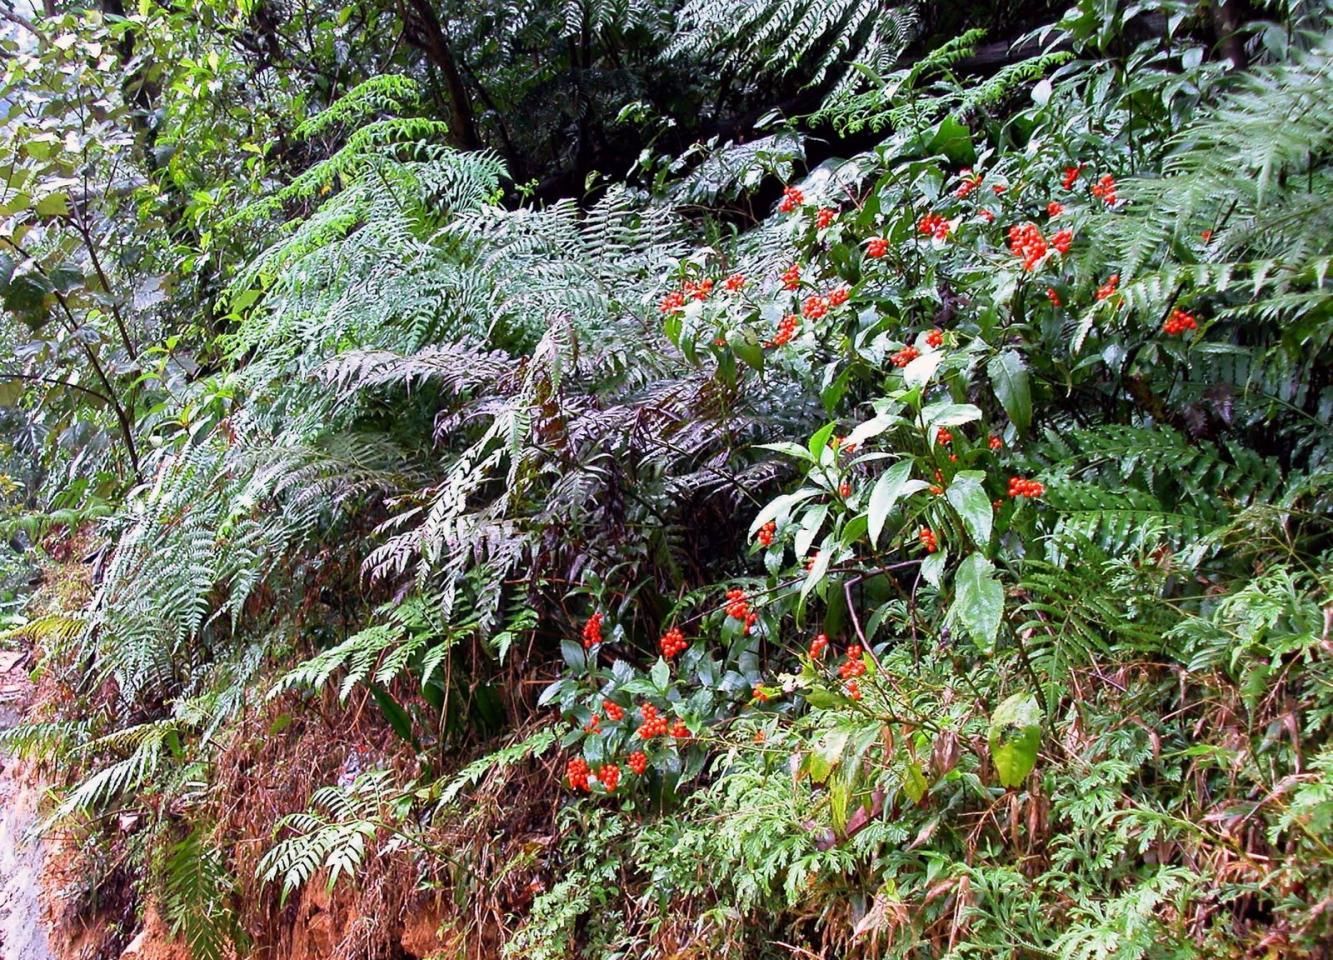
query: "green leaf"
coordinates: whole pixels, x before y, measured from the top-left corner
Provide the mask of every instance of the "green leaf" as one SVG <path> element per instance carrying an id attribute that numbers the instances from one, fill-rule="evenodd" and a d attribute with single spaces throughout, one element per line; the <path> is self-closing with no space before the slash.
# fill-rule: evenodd
<path id="1" fill-rule="evenodd" d="M 929 555 L 921 565 L 920 571 L 923 579 L 937 588 L 941 586 L 948 555 L 947 549 L 942 549 Z"/>
<path id="2" fill-rule="evenodd" d="M 920 766 L 916 761 L 908 759 L 905 764 L 905 769 L 902 787 L 904 792 L 913 803 L 920 804 L 924 797 L 928 788 L 928 784 Z"/>
<path id="3" fill-rule="evenodd" d="M 1004 587 L 995 579 L 993 564 L 979 553 L 972 553 L 960 566 L 955 574 L 956 595 L 948 618 L 964 628 L 983 653 L 989 653 L 993 648 L 1003 613 L 1004 601 Z"/>
<path id="4" fill-rule="evenodd" d="M 986 368 L 996 395 L 1018 432 L 1025 433 L 1030 426 L 1032 415 L 1032 402 L 1027 367 L 1017 351 L 1005 350 L 991 359 Z"/>
<path id="5" fill-rule="evenodd" d="M 757 371 L 762 372 L 764 368 L 764 350 L 757 336 L 751 331 L 747 329 L 741 331 L 733 332 L 729 337 L 729 342 L 737 356 L 750 367 Z"/>
<path id="6" fill-rule="evenodd" d="M 827 731 L 815 743 L 806 763 L 807 772 L 815 783 L 822 783 L 826 781 L 833 769 L 840 761 L 850 735 L 846 728 L 837 727 Z"/>
<path id="7" fill-rule="evenodd" d="M 877 544 L 887 517 L 900 497 L 904 495 L 904 489 L 908 484 L 913 465 L 911 460 L 903 460 L 891 467 L 880 476 L 872 489 L 868 509 L 869 535 L 872 546 Z"/>
<path id="8" fill-rule="evenodd" d="M 34 209 L 40 216 L 62 216 L 68 214 L 70 209 L 67 195 L 63 193 L 54 193 L 46 196 L 37 201 Z"/>
<path id="9" fill-rule="evenodd" d="M 392 728 L 403 740 L 411 742 L 412 738 L 410 717 L 405 709 L 390 694 L 377 684 L 372 684 L 370 690 L 386 720 Z"/>
<path id="10" fill-rule="evenodd" d="M 977 471 L 963 471 L 958 474 L 946 490 L 946 496 L 949 502 L 958 512 L 969 535 L 978 547 L 984 550 L 988 548 L 991 537 L 993 513 L 991 502 L 981 482 L 984 473 Z"/>
<path id="11" fill-rule="evenodd" d="M 976 155 L 968 128 L 951 115 L 945 117 L 934 129 L 927 148 L 932 152 L 942 154 L 955 164 L 975 163 Z"/>
<path id="12" fill-rule="evenodd" d="M 1011 696 L 1001 703 L 992 714 L 988 735 L 990 751 L 1002 785 L 1009 789 L 1020 786 L 1035 767 L 1041 735 L 1042 715 L 1036 699 L 1030 693 L 1019 693 Z"/>
<path id="13" fill-rule="evenodd" d="M 830 439 L 836 426 L 836 422 L 830 422 L 813 434 L 809 442 L 809 452 L 814 462 L 818 462 Z"/>
<path id="14" fill-rule="evenodd" d="M 669 666 L 663 658 L 659 657 L 651 669 L 650 674 L 650 678 L 655 688 L 662 693 L 666 692 L 670 676 L 670 670 Z"/>
<path id="15" fill-rule="evenodd" d="M 944 356 L 941 351 L 931 351 L 920 356 L 910 362 L 903 370 L 904 384 L 909 388 L 924 386 L 931 379 Z"/>

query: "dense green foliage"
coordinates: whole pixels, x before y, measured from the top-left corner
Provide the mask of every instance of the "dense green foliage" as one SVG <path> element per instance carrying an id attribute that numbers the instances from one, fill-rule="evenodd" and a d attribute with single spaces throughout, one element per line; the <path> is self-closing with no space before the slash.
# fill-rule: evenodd
<path id="1" fill-rule="evenodd" d="M 1250 14 L 1187 2 L 1002 5 L 958 19 L 924 7 L 788 1 L 474 6 L 406 1 L 381 5 L 53 11 L 7 38 L 0 237 L 2 518 L 15 551 L 0 567 L 3 637 L 39 646 L 48 707 L 0 743 L 51 763 L 65 787 L 49 821 L 77 827 L 107 889 L 123 881 L 203 957 L 276 949 L 308 884 L 322 882 L 365 914 L 339 947 L 349 955 L 390 956 L 398 906 L 431 894 L 455 955 L 523 957 L 1326 957 L 1333 932 L 1333 542 L 1332 23 L 1321 5 L 1274 3 Z M 24 616 L 12 601 L 31 563 L 88 560 L 91 584 Z M 981 49 L 993 20 L 1033 27 L 998 65 Z"/>

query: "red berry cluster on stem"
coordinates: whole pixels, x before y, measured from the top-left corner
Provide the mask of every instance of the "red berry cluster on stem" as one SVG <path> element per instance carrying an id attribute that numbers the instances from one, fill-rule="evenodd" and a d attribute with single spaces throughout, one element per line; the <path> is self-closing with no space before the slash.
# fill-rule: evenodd
<path id="1" fill-rule="evenodd" d="M 1038 498 L 1044 495 L 1045 489 L 1043 484 L 1038 481 L 1015 476 L 1009 480 L 1009 497 L 1014 498 L 1021 497 Z"/>
<path id="2" fill-rule="evenodd" d="M 935 533 L 928 527 L 922 527 L 919 532 L 919 539 L 922 546 L 928 553 L 935 553 L 938 549 L 938 545 Z"/>
<path id="3" fill-rule="evenodd" d="M 862 647 L 858 644 L 850 644 L 846 651 L 846 659 L 839 669 L 839 677 L 846 680 L 864 675 L 867 669 L 863 657 Z"/>
<path id="4" fill-rule="evenodd" d="M 909 345 L 898 351 L 892 355 L 891 361 L 895 367 L 904 367 L 920 356 L 920 352 L 916 347 Z"/>
<path id="5" fill-rule="evenodd" d="M 683 633 L 679 628 L 673 626 L 659 639 L 659 646 L 662 656 L 669 661 L 686 649 L 688 645 Z"/>
<path id="6" fill-rule="evenodd" d="M 809 654 L 812 659 L 817 660 L 821 658 L 827 649 L 829 641 L 827 635 L 822 633 L 817 635 L 812 641 L 809 648 Z"/>
<path id="7" fill-rule="evenodd" d="M 602 612 L 594 612 L 586 622 L 582 631 L 582 640 L 584 649 L 587 650 L 603 642 L 602 628 L 603 616 Z"/>
<path id="8" fill-rule="evenodd" d="M 1197 323 L 1194 316 L 1176 307 L 1163 324 L 1163 332 L 1168 335 L 1175 336 L 1197 329 Z"/>
<path id="9" fill-rule="evenodd" d="M 589 779 L 591 772 L 589 765 L 582 756 L 576 756 L 568 761 L 566 769 L 566 778 L 572 788 L 585 791 L 589 790 Z"/>
<path id="10" fill-rule="evenodd" d="M 636 731 L 636 737 L 646 741 L 658 737 L 667 735 L 668 729 L 668 720 L 657 708 L 650 703 L 644 702 L 640 707 L 640 713 L 643 719 L 643 723 Z"/>
<path id="11" fill-rule="evenodd" d="M 789 186 L 784 188 L 783 194 L 783 198 L 779 205 L 779 211 L 785 214 L 789 214 L 795 212 L 804 202 L 804 196 L 802 192 L 799 188 Z"/>
<path id="12" fill-rule="evenodd" d="M 759 544 L 765 547 L 771 546 L 774 541 L 776 532 L 776 523 L 773 521 L 769 521 L 762 526 L 756 533 L 756 539 Z"/>

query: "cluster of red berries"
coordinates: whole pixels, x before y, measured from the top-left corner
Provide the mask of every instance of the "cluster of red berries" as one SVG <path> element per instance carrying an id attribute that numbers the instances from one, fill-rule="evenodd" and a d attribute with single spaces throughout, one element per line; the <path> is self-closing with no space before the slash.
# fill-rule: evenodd
<path id="1" fill-rule="evenodd" d="M 847 442 L 844 437 L 835 434 L 831 438 L 830 443 L 834 450 L 839 450 L 848 455 L 853 454 L 857 448 L 856 442 Z"/>
<path id="2" fill-rule="evenodd" d="M 785 316 L 779 321 L 777 331 L 768 345 L 773 348 L 784 346 L 793 339 L 800 324 L 800 318 L 793 313 Z"/>
<path id="3" fill-rule="evenodd" d="M 1008 232 L 1008 244 L 1013 254 L 1022 258 L 1024 271 L 1032 271 L 1048 251 L 1047 242 L 1040 230 L 1034 223 L 1028 223 L 1011 226 Z"/>
<path id="4" fill-rule="evenodd" d="M 1007 188 L 1004 184 L 996 184 L 992 186 L 993 193 L 997 196 L 999 196 L 1006 192 Z"/>
<path id="5" fill-rule="evenodd" d="M 775 521 L 769 521 L 762 526 L 756 533 L 756 539 L 759 544 L 765 547 L 771 546 L 774 541 L 776 532 L 776 525 Z"/>
<path id="6" fill-rule="evenodd" d="M 857 701 L 862 700 L 862 693 L 859 687 L 858 681 L 854 680 L 848 680 L 844 686 L 844 690 L 847 696 L 851 699 Z"/>
<path id="7" fill-rule="evenodd" d="M 998 452 L 1003 448 L 1003 440 L 997 435 L 991 435 L 988 442 L 991 450 Z"/>
<path id="8" fill-rule="evenodd" d="M 740 273 L 734 273 L 725 278 L 723 285 L 726 291 L 733 292 L 738 292 L 744 287 L 746 280 L 745 276 Z"/>
<path id="9" fill-rule="evenodd" d="M 1072 246 L 1073 238 L 1073 234 L 1071 230 L 1067 229 L 1061 229 L 1054 234 L 1051 239 L 1051 246 L 1062 255 L 1067 255 Z"/>
<path id="10" fill-rule="evenodd" d="M 867 669 L 863 659 L 863 652 L 860 644 L 850 644 L 846 652 L 846 660 L 839 668 L 839 677 L 846 680 L 864 675 Z"/>
<path id="11" fill-rule="evenodd" d="M 989 224 L 994 222 L 995 218 L 995 214 L 991 211 L 983 208 L 977 211 L 977 216 L 985 222 Z"/>
<path id="12" fill-rule="evenodd" d="M 603 616 L 602 612 L 596 612 L 589 617 L 582 630 L 582 640 L 584 649 L 587 650 L 603 642 L 602 628 Z"/>
<path id="13" fill-rule="evenodd" d="M 603 704 L 603 708 L 609 720 L 617 722 L 623 719 L 625 714 L 624 709 L 614 702 L 610 700 L 604 700 Z"/>
<path id="14" fill-rule="evenodd" d="M 913 346 L 909 345 L 891 355 L 891 361 L 895 367 L 905 367 L 920 356 L 920 351 Z"/>
<path id="15" fill-rule="evenodd" d="M 844 481 L 838 486 L 838 495 L 844 499 L 848 498 L 852 495 L 853 489 L 849 482 Z"/>
<path id="16" fill-rule="evenodd" d="M 935 553 L 938 549 L 938 545 L 935 533 L 928 527 L 921 527 L 919 533 L 919 539 L 922 546 L 928 553 Z"/>
<path id="17" fill-rule="evenodd" d="M 802 314 L 809 319 L 819 319 L 823 317 L 828 313 L 829 305 L 829 299 L 823 296 L 810 296 L 804 302 L 802 308 Z"/>
<path id="18" fill-rule="evenodd" d="M 1210 242 L 1212 238 L 1213 234 L 1213 230 L 1209 229 L 1206 229 L 1201 232 L 1200 236 L 1202 240 L 1206 243 Z"/>
<path id="19" fill-rule="evenodd" d="M 874 237 L 867 240 L 866 253 L 867 258 L 876 259 L 881 258 L 886 255 L 888 248 L 888 240 L 882 237 Z"/>
<path id="20" fill-rule="evenodd" d="M 1163 332 L 1168 335 L 1179 335 L 1189 331 L 1197 329 L 1197 323 L 1194 316 L 1176 307 L 1171 313 L 1163 324 Z"/>
<path id="21" fill-rule="evenodd" d="M 589 790 L 589 780 L 591 772 L 589 765 L 582 756 L 576 756 L 567 762 L 566 778 L 572 788 L 585 791 Z"/>
<path id="22" fill-rule="evenodd" d="M 805 570 L 808 572 L 813 571 L 816 563 L 821 553 L 817 550 L 809 554 L 805 562 Z"/>
<path id="23" fill-rule="evenodd" d="M 955 191 L 955 196 L 960 199 L 966 198 L 976 189 L 980 186 L 984 178 L 982 174 L 972 172 L 971 168 L 965 168 L 962 172 L 965 177 Z"/>
<path id="24" fill-rule="evenodd" d="M 943 332 L 938 328 L 933 328 L 926 335 L 926 341 L 927 345 L 933 348 L 937 348 L 941 346 L 943 342 Z"/>
<path id="25" fill-rule="evenodd" d="M 672 291 L 662 298 L 659 304 L 659 311 L 664 314 L 669 314 L 683 308 L 686 302 L 684 294 L 680 291 Z"/>
<path id="26" fill-rule="evenodd" d="M 801 281 L 801 268 L 799 264 L 793 264 L 782 273 L 781 278 L 782 284 L 785 289 L 791 290 L 795 290 L 799 288 Z"/>
<path id="27" fill-rule="evenodd" d="M 601 731 L 600 722 L 600 716 L 594 713 L 583 729 L 586 733 L 598 733 Z"/>
<path id="28" fill-rule="evenodd" d="M 620 768 L 615 763 L 606 763 L 599 768 L 596 775 L 598 780 L 608 792 L 614 792 L 618 785 L 621 775 Z"/>
<path id="29" fill-rule="evenodd" d="M 636 736 L 643 740 L 650 740 L 656 737 L 665 736 L 668 731 L 668 719 L 655 706 L 646 702 L 640 705 L 640 712 L 644 722 L 636 731 Z"/>
<path id="30" fill-rule="evenodd" d="M 646 755 L 643 751 L 634 751 L 628 756 L 627 761 L 628 765 L 635 775 L 642 776 L 645 774 L 648 766 L 648 759 Z"/>
<path id="31" fill-rule="evenodd" d="M 837 307 L 842 305 L 847 302 L 850 296 L 850 289 L 844 285 L 831 291 L 827 297 L 829 307 Z"/>
<path id="32" fill-rule="evenodd" d="M 953 440 L 953 436 L 949 430 L 945 428 L 938 428 L 936 436 L 936 440 L 937 444 L 946 446 L 951 444 Z"/>
<path id="33" fill-rule="evenodd" d="M 1065 190 L 1072 190 L 1075 182 L 1078 178 L 1083 167 L 1082 163 L 1073 166 L 1069 166 L 1065 168 L 1062 179 L 1062 184 Z"/>
<path id="34" fill-rule="evenodd" d="M 1095 297 L 1096 301 L 1103 301 L 1113 296 L 1117 291 L 1120 279 L 1119 274 L 1112 274 L 1105 283 L 1096 290 Z"/>
<path id="35" fill-rule="evenodd" d="M 665 659 L 670 660 L 682 652 L 689 646 L 680 628 L 672 626 L 659 640 L 659 647 L 662 655 Z"/>
<path id="36" fill-rule="evenodd" d="M 933 212 L 928 212 L 922 216 L 918 223 L 918 230 L 921 234 L 932 236 L 936 239 L 941 241 L 947 238 L 951 229 L 948 220 L 941 215 Z"/>
<path id="37" fill-rule="evenodd" d="M 683 308 L 689 299 L 701 301 L 707 300 L 713 290 L 715 282 L 712 278 L 705 278 L 698 281 L 688 280 L 683 283 L 681 289 L 668 293 L 659 303 L 659 311 L 665 314 L 669 314 Z"/>
<path id="38" fill-rule="evenodd" d="M 789 214 L 795 212 L 804 202 L 804 197 L 802 191 L 795 187 L 784 187 L 783 198 L 779 205 L 779 211 L 785 214 Z"/>
<path id="39" fill-rule="evenodd" d="M 724 609 L 729 618 L 744 622 L 747 634 L 749 629 L 757 620 L 757 614 L 752 611 L 744 591 L 739 589 L 727 590 L 726 597 L 727 602 Z"/>
<path id="40" fill-rule="evenodd" d="M 809 655 L 812 659 L 817 660 L 821 658 L 827 649 L 829 641 L 827 635 L 820 633 L 812 641 L 809 648 Z"/>
<path id="41" fill-rule="evenodd" d="M 1035 480 L 1018 477 L 1012 477 L 1009 482 L 1009 497 L 1014 498 L 1021 496 L 1029 498 L 1038 498 L 1044 495 L 1045 489 L 1043 484 Z"/>
<path id="42" fill-rule="evenodd" d="M 1046 291 L 1046 295 L 1052 306 L 1058 308 L 1062 306 L 1062 301 L 1058 291 L 1053 287 L 1048 287 Z"/>
<path id="43" fill-rule="evenodd" d="M 1107 206 L 1114 206 L 1118 200 L 1116 182 L 1113 176 L 1109 174 L 1105 174 L 1095 183 L 1091 189 L 1093 196 L 1103 200 Z"/>
<path id="44" fill-rule="evenodd" d="M 1047 204 L 1046 210 L 1049 217 L 1053 218 L 1062 214 L 1065 210 L 1064 205 L 1057 201 L 1053 200 Z"/>
<path id="45" fill-rule="evenodd" d="M 688 727 L 683 720 L 677 720 L 672 725 L 670 729 L 671 736 L 677 740 L 690 739 L 691 733 Z"/>
<path id="46" fill-rule="evenodd" d="M 752 698 L 755 702 L 762 703 L 768 702 L 771 698 L 761 684 L 755 683 L 752 688 Z"/>
<path id="47" fill-rule="evenodd" d="M 817 213 L 815 222 L 817 229 L 825 229 L 831 226 L 837 215 L 837 211 L 831 208 L 821 208 Z"/>

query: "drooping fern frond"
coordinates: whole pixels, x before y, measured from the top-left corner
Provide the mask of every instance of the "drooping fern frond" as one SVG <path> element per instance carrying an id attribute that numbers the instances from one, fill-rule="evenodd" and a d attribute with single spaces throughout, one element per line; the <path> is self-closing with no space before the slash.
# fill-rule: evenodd
<path id="1" fill-rule="evenodd" d="M 706 50 L 719 53 L 730 70 L 774 75 L 797 74 L 811 87 L 830 83 L 835 90 L 855 87 L 860 77 L 851 64 L 864 63 L 879 73 L 887 70 L 914 36 L 918 15 L 915 5 L 907 4 L 886 8 L 853 0 L 746 0 L 740 4 L 706 0 L 688 0 L 678 15 L 677 33 L 664 52 L 669 57 Z"/>

